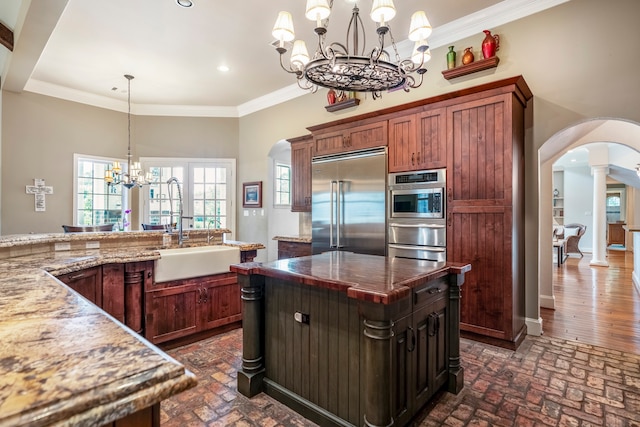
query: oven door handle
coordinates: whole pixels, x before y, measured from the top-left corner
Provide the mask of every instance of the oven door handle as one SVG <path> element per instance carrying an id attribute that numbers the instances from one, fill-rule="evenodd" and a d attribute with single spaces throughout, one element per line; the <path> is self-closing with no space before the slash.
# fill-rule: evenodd
<path id="1" fill-rule="evenodd" d="M 425 228 L 438 229 L 442 229 L 446 227 L 445 225 L 435 224 L 406 224 L 394 223 L 390 223 L 389 225 L 390 227 L 403 228 Z"/>
<path id="2" fill-rule="evenodd" d="M 421 250 L 433 252 L 445 252 L 447 248 L 443 247 L 424 246 L 414 245 L 407 245 L 389 244 L 388 247 L 391 248 L 397 249 L 416 250 Z"/>

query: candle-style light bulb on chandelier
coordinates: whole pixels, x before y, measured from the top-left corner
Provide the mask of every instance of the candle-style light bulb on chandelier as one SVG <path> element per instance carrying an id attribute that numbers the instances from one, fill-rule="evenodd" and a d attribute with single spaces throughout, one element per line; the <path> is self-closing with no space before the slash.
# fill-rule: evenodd
<path id="1" fill-rule="evenodd" d="M 135 77 L 127 74 L 123 76 L 128 80 L 128 116 L 128 140 L 127 163 L 127 170 L 123 171 L 119 161 L 115 161 L 105 173 L 105 181 L 109 186 L 121 184 L 129 190 L 135 186 L 140 187 L 144 185 L 149 184 L 153 181 L 153 177 L 151 173 L 144 173 L 139 162 L 132 162 L 131 145 L 131 81 Z"/>
<path id="2" fill-rule="evenodd" d="M 273 28 L 272 34 L 278 41 L 277 51 L 280 55 L 280 64 L 285 71 L 296 76 L 300 88 L 316 91 L 318 86 L 344 91 L 371 92 L 374 99 L 380 96 L 381 91 L 399 89 L 409 90 L 421 86 L 426 69 L 424 65 L 431 58 L 427 38 L 433 30 L 424 11 L 418 11 L 412 15 L 408 38 L 416 43 L 411 58 L 401 59 L 392 33 L 388 23 L 397 14 L 392 0 L 373 0 L 370 16 L 377 24 L 378 45 L 366 54 L 365 49 L 366 37 L 357 4 L 354 4 L 344 43 L 326 41 L 329 19 L 333 6 L 334 0 L 307 0 L 305 16 L 316 23 L 315 32 L 318 38 L 318 44 L 314 57 L 310 58 L 304 41 L 296 40 L 291 13 L 284 11 L 280 12 Z M 289 67 L 285 67 L 283 58 L 287 50 L 284 43 L 293 41 Z M 388 34 L 394 57 L 393 61 L 385 48 L 385 39 Z"/>

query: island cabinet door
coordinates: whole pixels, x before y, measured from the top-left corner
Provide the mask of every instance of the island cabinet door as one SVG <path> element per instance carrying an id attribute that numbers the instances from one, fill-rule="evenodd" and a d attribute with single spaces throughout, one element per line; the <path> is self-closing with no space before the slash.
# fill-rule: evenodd
<path id="1" fill-rule="evenodd" d="M 430 295 L 427 302 L 419 305 L 412 314 L 401 318 L 394 322 L 394 330 L 392 364 L 392 400 L 394 419 L 397 425 L 406 425 L 417 411 L 425 405 L 438 389 L 446 383 L 448 370 L 447 334 L 447 308 L 446 285 L 441 285 L 437 294 Z"/>

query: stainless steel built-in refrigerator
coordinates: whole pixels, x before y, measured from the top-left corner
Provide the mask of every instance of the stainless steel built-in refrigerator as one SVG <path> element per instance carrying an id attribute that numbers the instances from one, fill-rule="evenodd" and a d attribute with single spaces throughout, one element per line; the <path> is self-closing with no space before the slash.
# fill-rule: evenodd
<path id="1" fill-rule="evenodd" d="M 386 148 L 356 152 L 333 156 L 315 157 L 312 161 L 312 248 L 314 254 L 335 250 L 341 250 L 366 254 L 386 255 L 386 190 L 387 166 Z"/>

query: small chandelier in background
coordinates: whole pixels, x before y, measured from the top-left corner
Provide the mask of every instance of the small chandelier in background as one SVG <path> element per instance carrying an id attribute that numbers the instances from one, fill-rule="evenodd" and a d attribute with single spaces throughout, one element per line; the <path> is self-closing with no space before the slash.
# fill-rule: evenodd
<path id="1" fill-rule="evenodd" d="M 129 189 L 135 186 L 142 187 L 143 185 L 150 184 L 153 180 L 151 173 L 144 173 L 139 162 L 132 162 L 131 147 L 131 81 L 134 77 L 128 74 L 123 76 L 128 80 L 128 142 L 127 165 L 127 170 L 123 172 L 120 162 L 116 161 L 111 165 L 109 169 L 105 171 L 105 181 L 109 186 L 121 184 L 125 187 Z"/>
<path id="2" fill-rule="evenodd" d="M 291 14 L 285 11 L 280 12 L 273 29 L 272 34 L 278 41 L 277 51 L 280 55 L 280 64 L 286 72 L 295 74 L 300 88 L 316 91 L 318 86 L 344 91 L 372 92 L 374 100 L 380 96 L 381 91 L 399 89 L 409 90 L 421 86 L 426 69 L 423 65 L 431 58 L 427 38 L 433 31 L 424 11 L 415 12 L 412 16 L 408 36 L 415 44 L 411 58 L 401 59 L 395 41 L 388 23 L 397 13 L 392 0 L 374 0 L 370 16 L 377 24 L 377 37 L 379 44 L 366 54 L 366 39 L 357 4 L 354 5 L 346 36 L 346 43 L 334 42 L 327 44 L 326 40 L 329 18 L 333 5 L 333 0 L 307 0 L 305 17 L 316 22 L 315 32 L 318 38 L 318 44 L 314 57 L 310 58 L 304 40 L 295 40 L 295 36 Z M 286 52 L 285 43 L 294 41 L 289 66 L 285 67 L 283 57 Z M 385 38 L 388 34 L 395 59 L 391 60 L 389 53 L 385 51 Z M 364 45 L 359 46 L 361 37 Z"/>

